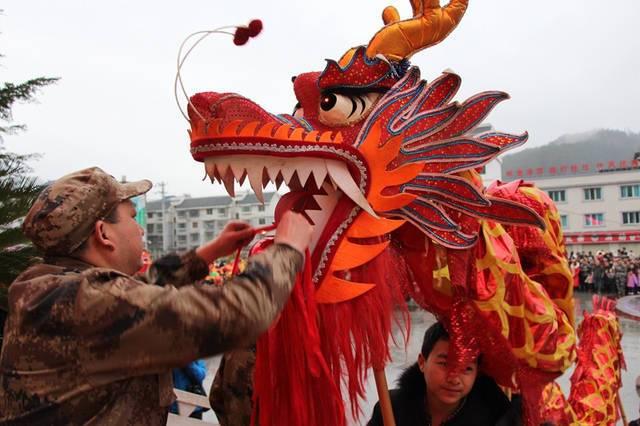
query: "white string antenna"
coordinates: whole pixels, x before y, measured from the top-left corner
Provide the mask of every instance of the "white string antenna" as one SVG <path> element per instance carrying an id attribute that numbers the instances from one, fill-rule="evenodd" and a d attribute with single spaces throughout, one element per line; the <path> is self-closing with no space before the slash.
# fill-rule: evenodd
<path id="1" fill-rule="evenodd" d="M 189 122 L 189 118 L 181 106 L 178 95 L 178 85 L 179 85 L 183 95 L 196 114 L 204 121 L 206 121 L 204 118 L 191 102 L 190 98 L 185 89 L 181 75 L 181 70 L 184 63 L 189 55 L 198 44 L 211 34 L 226 34 L 233 37 L 235 33 L 225 30 L 236 28 L 233 26 L 226 26 L 211 30 L 207 30 L 195 32 L 187 36 L 181 44 L 178 52 L 176 76 L 174 82 L 174 95 L 178 108 L 185 119 Z M 182 52 L 188 41 L 199 34 L 200 36 L 190 47 L 182 57 Z"/>
<path id="2" fill-rule="evenodd" d="M 185 88 L 181 75 L 181 70 L 186 60 L 195 47 L 207 37 L 212 34 L 224 34 L 229 35 L 233 38 L 236 45 L 242 45 L 246 43 L 248 39 L 256 36 L 262 31 L 262 22 L 258 20 L 252 20 L 248 26 L 226 26 L 211 30 L 197 31 L 187 36 L 181 44 L 178 52 L 176 76 L 174 82 L 174 96 L 179 110 L 186 120 L 190 121 L 188 116 L 180 105 L 178 94 L 178 85 L 183 95 L 192 109 L 199 117 L 203 121 L 207 121 L 192 103 Z M 200 36 L 189 48 L 183 56 L 182 53 L 188 41 L 196 36 Z"/>

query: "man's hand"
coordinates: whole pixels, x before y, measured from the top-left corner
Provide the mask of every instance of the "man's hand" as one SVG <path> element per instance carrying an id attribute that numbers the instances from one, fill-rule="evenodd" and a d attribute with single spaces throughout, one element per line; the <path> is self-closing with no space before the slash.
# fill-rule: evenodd
<path id="1" fill-rule="evenodd" d="M 220 257 L 228 256 L 240 248 L 250 243 L 255 234 L 253 228 L 248 223 L 240 221 L 230 221 L 225 226 L 221 233 L 212 241 L 200 247 L 196 250 L 196 254 L 208 263 L 209 263 Z"/>
<path id="2" fill-rule="evenodd" d="M 289 245 L 300 252 L 304 255 L 306 250 L 310 244 L 313 231 L 313 227 L 306 218 L 300 214 L 290 211 L 284 213 L 278 224 L 274 240 L 275 243 L 281 243 Z"/>

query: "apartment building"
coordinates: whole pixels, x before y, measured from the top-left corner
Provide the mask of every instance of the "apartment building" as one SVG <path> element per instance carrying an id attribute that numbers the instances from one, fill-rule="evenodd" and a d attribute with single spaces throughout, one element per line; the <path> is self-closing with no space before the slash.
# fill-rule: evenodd
<path id="1" fill-rule="evenodd" d="M 614 251 L 622 247 L 633 249 L 635 253 L 640 253 L 640 167 L 632 170 L 607 173 L 596 175 L 537 180 L 536 184 L 548 193 L 555 202 L 559 210 L 567 246 L 573 251 L 592 251 L 599 250 Z"/>
<path id="2" fill-rule="evenodd" d="M 533 182 L 540 188 L 546 191 L 555 202 L 560 213 L 565 240 L 569 251 L 614 251 L 623 246 L 640 254 L 640 148 L 640 142 L 628 141 L 623 144 L 610 143 L 604 138 L 598 142 L 568 144 L 569 151 L 565 145 L 536 148 L 528 153 L 526 149 L 517 154 L 522 157 L 512 161 L 506 156 L 502 169 L 502 181 L 521 179 Z"/>
<path id="3" fill-rule="evenodd" d="M 193 249 L 214 238 L 223 228 L 229 220 L 238 219 L 246 221 L 257 227 L 273 223 L 275 207 L 280 198 L 279 194 L 275 192 L 264 193 L 265 202 L 263 206 L 253 193 L 240 194 L 234 198 L 227 196 L 197 197 L 168 197 L 164 200 L 147 201 L 147 218 L 146 233 L 149 250 L 154 258 L 166 253 L 174 251 L 178 252 Z"/>

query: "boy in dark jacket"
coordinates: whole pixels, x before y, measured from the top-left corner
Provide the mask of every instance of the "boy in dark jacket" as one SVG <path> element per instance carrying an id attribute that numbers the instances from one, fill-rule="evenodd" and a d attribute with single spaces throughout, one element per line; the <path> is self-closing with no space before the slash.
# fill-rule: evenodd
<path id="1" fill-rule="evenodd" d="M 435 323 L 425 333 L 421 352 L 416 363 L 403 372 L 398 382 L 399 387 L 390 392 L 396 426 L 417 426 L 430 425 L 465 426 L 520 425 L 519 404 L 512 404 L 490 377 L 478 375 L 478 360 L 467 365 L 461 373 L 456 374 L 449 371 L 447 365 L 449 342 L 449 336 L 441 323 Z M 381 411 L 378 402 L 367 426 L 383 426 Z"/>

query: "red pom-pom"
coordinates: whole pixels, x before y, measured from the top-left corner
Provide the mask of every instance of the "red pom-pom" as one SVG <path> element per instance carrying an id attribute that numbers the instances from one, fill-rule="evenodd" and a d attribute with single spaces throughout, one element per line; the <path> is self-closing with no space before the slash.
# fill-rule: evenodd
<path id="1" fill-rule="evenodd" d="M 248 26 L 249 34 L 250 37 L 255 37 L 262 31 L 263 27 L 261 20 L 257 19 L 255 19 L 250 22 Z"/>
<path id="2" fill-rule="evenodd" d="M 234 37 L 233 41 L 235 45 L 240 46 L 246 44 L 250 36 L 249 28 L 245 27 L 237 27 Z"/>

